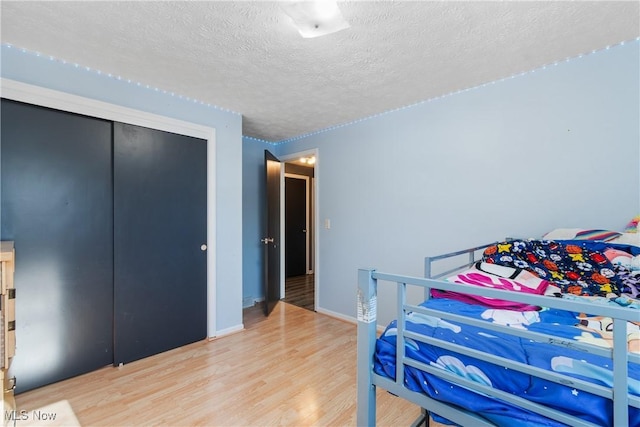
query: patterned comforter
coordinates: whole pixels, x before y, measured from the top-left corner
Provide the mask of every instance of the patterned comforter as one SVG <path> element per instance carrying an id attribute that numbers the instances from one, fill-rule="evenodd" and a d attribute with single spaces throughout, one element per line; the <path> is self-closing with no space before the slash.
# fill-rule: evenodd
<path id="1" fill-rule="evenodd" d="M 457 374 L 473 381 L 511 393 L 603 426 L 612 424 L 612 405 L 610 400 L 566 386 L 558 384 L 437 347 L 407 339 L 406 344 L 407 356 L 437 368 Z M 507 334 L 503 334 L 418 313 L 409 313 L 407 320 L 407 329 L 426 335 L 558 373 L 603 385 L 612 385 L 612 372 L 609 359 L 548 344 L 539 343 Z M 594 327 L 594 323 L 603 319 L 582 319 L 580 314 L 543 308 L 539 311 L 521 311 L 496 309 L 446 298 L 436 298 L 423 303 L 424 307 L 534 331 L 607 346 L 606 334 Z M 405 366 L 405 386 L 414 391 L 423 392 L 433 398 L 466 408 L 499 425 L 538 426 L 551 426 L 564 425 L 547 418 L 464 388 L 412 367 Z M 386 329 L 383 335 L 377 340 L 374 371 L 380 375 L 395 379 L 395 363 L 397 326 L 395 320 Z M 629 364 L 629 392 L 640 396 L 640 368 L 635 364 Z M 640 333 L 630 333 L 629 350 L 640 352 Z M 640 426 L 640 410 L 629 407 L 630 426 Z M 608 325 L 601 325 L 604 332 Z M 435 415 L 438 421 L 446 421 Z"/>
<path id="2" fill-rule="evenodd" d="M 605 254 L 610 250 L 620 250 L 635 256 L 640 255 L 640 247 L 609 243 L 600 241 L 566 240 L 514 240 L 501 242 L 486 249 L 483 258 L 485 262 L 528 270 L 541 278 L 557 285 L 563 293 L 588 296 L 619 296 L 626 294 L 636 297 L 640 294 L 640 275 L 623 265 L 614 265 Z"/>

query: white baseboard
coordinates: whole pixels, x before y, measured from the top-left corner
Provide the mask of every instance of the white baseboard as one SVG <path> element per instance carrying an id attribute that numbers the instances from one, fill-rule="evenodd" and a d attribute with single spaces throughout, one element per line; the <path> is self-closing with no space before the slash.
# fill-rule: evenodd
<path id="1" fill-rule="evenodd" d="M 209 339 L 214 339 L 231 334 L 244 330 L 244 324 L 240 323 L 242 324 L 236 325 L 231 327 L 216 331 L 215 335 L 214 336 L 210 336 Z"/>
<path id="2" fill-rule="evenodd" d="M 243 309 L 247 308 L 252 307 L 263 302 L 265 298 L 253 298 L 250 297 L 243 299 Z"/>
<path id="3" fill-rule="evenodd" d="M 349 316 L 344 315 L 340 313 L 329 310 L 320 307 L 316 307 L 316 312 L 332 317 L 349 322 L 350 323 L 357 324 L 357 322 L 356 318 Z"/>
<path id="4" fill-rule="evenodd" d="M 316 312 L 345 321 L 350 323 L 357 324 L 357 319 L 353 317 L 345 315 L 329 310 L 317 307 Z M 377 325 L 376 329 L 380 333 L 384 332 L 386 325 Z"/>

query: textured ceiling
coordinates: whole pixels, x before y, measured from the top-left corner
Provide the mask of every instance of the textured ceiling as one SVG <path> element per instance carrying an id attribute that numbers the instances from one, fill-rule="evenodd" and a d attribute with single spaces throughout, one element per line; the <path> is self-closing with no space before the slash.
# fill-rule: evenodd
<path id="1" fill-rule="evenodd" d="M 465 2 L 347 1 L 338 3 L 351 28 L 313 40 L 300 37 L 278 2 L 248 1 L 227 2 L 83 1 L 63 2 L 1 1 L 1 42 L 96 69 L 243 114 L 243 135 L 274 142 L 285 140 L 517 74 L 640 36 L 640 1 L 540 1 Z"/>

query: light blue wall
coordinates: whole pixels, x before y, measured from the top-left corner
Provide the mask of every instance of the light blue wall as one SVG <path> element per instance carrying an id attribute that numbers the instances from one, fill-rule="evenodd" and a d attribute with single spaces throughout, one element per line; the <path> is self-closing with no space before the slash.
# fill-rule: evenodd
<path id="1" fill-rule="evenodd" d="M 320 151 L 317 167 L 320 220 L 331 219 L 331 229 L 319 229 L 319 309 L 355 318 L 357 268 L 373 267 L 383 271 L 423 275 L 423 257 L 479 244 L 509 236 L 534 237 L 556 227 L 597 227 L 619 229 L 640 212 L 640 58 L 637 41 L 511 78 L 282 144 L 277 147 L 280 155 L 316 148 Z M 392 292 L 382 289 L 378 308 L 381 323 L 390 320 Z"/>
<path id="2" fill-rule="evenodd" d="M 104 75 L 42 56 L 38 56 L 3 45 L 1 53 L 1 77 L 68 93 L 212 127 L 216 129 L 216 199 L 217 203 L 216 220 L 216 281 L 217 289 L 216 330 L 232 329 L 242 324 L 242 190 L 242 119 L 241 115 L 206 106 Z"/>

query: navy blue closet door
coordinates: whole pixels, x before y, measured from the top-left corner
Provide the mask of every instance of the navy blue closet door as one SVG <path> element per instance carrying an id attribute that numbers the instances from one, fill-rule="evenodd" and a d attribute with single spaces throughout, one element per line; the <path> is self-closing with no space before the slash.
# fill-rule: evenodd
<path id="1" fill-rule="evenodd" d="M 203 140 L 115 122 L 114 127 L 114 310 L 114 364 L 126 363 L 206 338 L 207 299 L 206 272 L 206 253 L 201 247 L 206 241 L 207 196 L 206 191 L 206 175 L 207 143 Z"/>
<path id="2" fill-rule="evenodd" d="M 1 104 L 0 239 L 15 241 L 16 257 L 15 283 L 16 287 L 16 328 L 17 350 L 10 369 L 17 379 L 17 393 L 110 365 L 113 359 L 112 323 L 113 303 L 113 251 L 112 194 L 112 122 L 10 101 L 3 99 Z"/>

